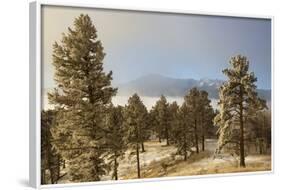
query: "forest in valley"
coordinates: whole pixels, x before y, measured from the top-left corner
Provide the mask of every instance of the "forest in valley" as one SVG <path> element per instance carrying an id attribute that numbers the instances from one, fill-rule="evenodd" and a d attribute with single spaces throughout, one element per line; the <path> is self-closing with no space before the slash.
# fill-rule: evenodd
<path id="1" fill-rule="evenodd" d="M 142 96 L 135 93 L 130 95 L 125 106 L 112 104 L 112 99 L 119 90 L 111 84 L 115 71 L 105 72 L 103 62 L 106 53 L 97 35 L 97 29 L 88 15 L 81 14 L 59 41 L 54 43 L 52 53 L 52 63 L 55 69 L 54 79 L 56 87 L 48 92 L 48 99 L 53 108 L 41 111 L 41 184 L 47 184 L 68 183 L 131 179 L 212 174 L 239 172 L 271 171 L 271 109 L 268 103 L 258 95 L 256 83 L 258 79 L 249 68 L 250 63 L 247 57 L 243 55 L 234 55 L 229 61 L 228 67 L 221 71 L 227 79 L 219 88 L 219 97 L 217 107 L 211 106 L 211 100 L 207 91 L 194 87 L 186 91 L 183 103 L 179 105 L 176 101 L 168 102 L 165 94 L 159 97 L 151 109 L 147 108 L 142 100 Z"/>

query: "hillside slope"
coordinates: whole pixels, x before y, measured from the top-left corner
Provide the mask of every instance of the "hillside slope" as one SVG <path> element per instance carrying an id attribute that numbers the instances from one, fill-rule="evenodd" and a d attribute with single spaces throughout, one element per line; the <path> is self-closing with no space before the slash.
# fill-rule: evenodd
<path id="1" fill-rule="evenodd" d="M 243 168 L 238 167 L 239 163 L 235 158 L 228 155 L 223 155 L 222 157 L 218 157 L 214 158 L 213 154 L 215 150 L 216 146 L 216 140 L 208 139 L 206 142 L 206 151 L 198 154 L 192 154 L 185 162 L 181 157 L 173 156 L 175 148 L 172 146 L 167 147 L 160 144 L 156 142 L 148 142 L 145 144 L 148 148 L 147 152 L 142 154 L 141 158 L 145 158 L 145 161 L 142 161 L 141 174 L 142 178 L 166 177 L 169 176 L 181 176 L 202 175 L 207 174 L 230 173 L 241 172 L 264 171 L 271 171 L 271 155 L 251 155 L 246 157 L 246 161 L 247 167 Z M 120 179 L 129 179 L 136 178 L 136 171 L 134 159 L 129 161 L 125 159 L 120 163 L 125 162 L 129 165 L 125 170 L 120 170 Z M 150 150 L 153 150 L 153 152 L 149 153 Z M 159 146 L 161 147 L 159 150 Z"/>

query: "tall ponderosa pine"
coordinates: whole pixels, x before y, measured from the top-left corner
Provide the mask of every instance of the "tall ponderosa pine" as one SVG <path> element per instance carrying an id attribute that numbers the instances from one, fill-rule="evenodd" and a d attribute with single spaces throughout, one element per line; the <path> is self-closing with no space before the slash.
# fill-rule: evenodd
<path id="1" fill-rule="evenodd" d="M 189 92 L 184 98 L 186 105 L 188 108 L 190 112 L 191 123 L 193 130 L 195 143 L 196 153 L 199 153 L 199 125 L 200 127 L 199 120 L 201 108 L 200 105 L 200 93 L 197 88 L 193 87 Z"/>
<path id="2" fill-rule="evenodd" d="M 144 142 L 147 141 L 150 137 L 152 129 L 151 131 L 150 127 L 150 123 L 149 123 L 150 121 L 149 114 L 146 107 L 145 106 L 144 113 L 144 118 L 145 118 L 142 129 L 141 136 L 142 141 L 141 144 L 141 152 L 145 152 L 145 149 Z"/>
<path id="3" fill-rule="evenodd" d="M 184 156 L 184 160 L 187 160 L 188 152 L 192 152 L 191 148 L 194 146 L 194 131 L 192 123 L 193 121 L 191 117 L 190 105 L 189 107 L 186 102 L 186 100 L 179 109 L 177 115 L 176 114 L 177 119 L 176 120 L 176 124 L 173 128 L 173 133 L 175 137 L 175 144 L 177 148 L 177 152 L 182 155 Z"/>
<path id="4" fill-rule="evenodd" d="M 103 70 L 103 61 L 105 54 L 103 51 L 102 43 L 97 39 L 97 31 L 89 16 L 81 14 L 78 18 L 75 19 L 73 28 L 68 28 L 68 33 L 64 34 L 60 43 L 55 42 L 53 46 L 53 64 L 55 68 L 55 79 L 57 87 L 49 96 L 50 103 L 54 104 L 58 111 L 57 124 L 52 130 L 52 134 L 55 140 L 55 146 L 64 158 L 68 160 L 69 166 L 69 174 L 72 181 L 79 181 L 79 182 L 100 180 L 100 177 L 105 174 L 106 166 L 102 157 L 104 153 L 104 119 L 105 108 L 111 101 L 111 97 L 116 94 L 117 89 L 111 88 L 112 72 L 106 74 Z"/>
<path id="5" fill-rule="evenodd" d="M 154 138 L 157 138 L 158 137 L 159 142 L 161 142 L 161 138 L 160 140 L 158 133 L 159 135 L 159 126 L 158 122 L 156 118 L 157 112 L 156 113 L 157 109 L 156 111 L 155 106 L 152 106 L 152 107 L 148 114 L 148 127 L 151 132 L 151 135 L 150 136 Z"/>
<path id="6" fill-rule="evenodd" d="M 108 160 L 110 160 L 109 164 L 113 167 L 112 179 L 118 180 L 118 168 L 119 164 L 118 159 L 122 157 L 124 155 L 126 148 L 124 140 L 124 134 L 125 132 L 123 124 L 124 120 L 122 112 L 123 112 L 123 107 L 119 106 L 115 107 L 111 104 L 108 109 L 106 119 L 106 147 L 107 145 L 109 155 Z"/>
<path id="7" fill-rule="evenodd" d="M 168 113 L 168 119 L 170 130 L 170 135 L 169 137 L 171 142 L 172 140 L 172 143 L 174 143 L 176 138 L 177 138 L 177 135 L 175 135 L 174 130 L 174 129 L 178 123 L 177 123 L 179 107 L 176 101 L 175 101 L 170 104 L 169 103 L 168 111 L 169 115 Z"/>
<path id="8" fill-rule="evenodd" d="M 201 92 L 200 90 L 200 97 L 199 95 L 200 101 L 199 100 L 200 107 L 199 111 L 200 111 L 199 115 L 200 121 L 200 126 L 201 144 L 201 150 L 204 151 L 205 149 L 205 137 L 207 134 L 209 130 L 209 128 L 213 126 L 214 111 L 210 103 L 212 102 L 208 99 L 208 94 L 206 91 L 202 90 Z"/>
<path id="9" fill-rule="evenodd" d="M 137 175 L 139 179 L 141 177 L 140 172 L 140 166 L 139 149 L 144 140 L 143 138 L 144 138 L 142 134 L 146 127 L 147 112 L 146 108 L 137 94 L 134 94 L 133 96 L 129 98 L 128 103 L 129 104 L 125 106 L 124 117 L 125 121 L 126 133 L 125 138 L 126 136 L 126 142 L 127 142 L 129 146 L 131 146 L 133 150 L 135 150 L 137 165 Z"/>
<path id="10" fill-rule="evenodd" d="M 246 117 L 250 117 L 253 109 L 257 111 L 264 109 L 266 106 L 265 101 L 259 98 L 256 91 L 256 87 L 255 83 L 257 80 L 253 72 L 249 72 L 249 62 L 246 57 L 240 55 L 232 57 L 230 61 L 230 68 L 224 69 L 223 72 L 227 77 L 229 79 L 220 87 L 219 92 L 220 99 L 218 104 L 220 109 L 218 114 L 215 119 L 215 123 L 219 126 L 219 135 L 218 148 L 219 152 L 226 144 L 235 143 L 239 146 L 240 166 L 245 168 L 245 150 L 244 145 L 245 138 L 244 136 Z M 237 130 L 238 132 L 238 140 L 237 137 Z"/>
<path id="11" fill-rule="evenodd" d="M 161 142 L 162 135 L 166 140 L 166 144 L 169 145 L 169 137 L 170 133 L 169 120 L 168 115 L 169 117 L 169 106 L 165 96 L 161 95 L 160 99 L 157 101 L 155 107 L 154 107 L 156 115 L 156 119 L 158 124 L 158 128 L 157 128 L 159 140 Z"/>

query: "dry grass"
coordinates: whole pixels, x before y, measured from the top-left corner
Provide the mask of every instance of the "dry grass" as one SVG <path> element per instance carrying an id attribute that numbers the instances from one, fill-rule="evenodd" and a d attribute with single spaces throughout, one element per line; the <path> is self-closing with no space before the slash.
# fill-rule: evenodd
<path id="1" fill-rule="evenodd" d="M 214 162 L 211 161 L 207 162 L 205 166 L 201 166 L 201 167 L 197 164 L 196 163 L 192 164 L 189 165 L 183 162 L 175 166 L 174 170 L 170 172 L 168 176 L 186 176 L 195 175 L 214 174 L 229 173 L 244 172 L 265 171 L 270 171 L 271 169 L 271 160 L 270 156 L 259 156 L 257 157 L 261 157 L 261 160 L 253 162 L 251 161 L 246 161 L 246 165 L 248 165 L 244 168 L 239 166 L 237 161 L 228 161 L 218 162 L 214 161 Z"/>
<path id="2" fill-rule="evenodd" d="M 231 158 L 226 160 L 220 159 L 213 159 L 211 152 L 206 151 L 198 154 L 194 154 L 186 161 L 176 161 L 169 157 L 159 161 L 152 162 L 148 165 L 142 168 L 141 169 L 141 177 L 144 178 L 165 177 L 168 176 L 186 176 L 199 175 L 210 174 L 231 173 L 242 172 L 265 171 L 271 171 L 271 155 L 260 155 L 250 156 L 246 158 L 246 168 L 239 167 L 237 161 Z M 126 176 L 122 176 L 122 179 L 132 179 L 136 178 L 136 171 L 134 166 L 127 171 Z"/>

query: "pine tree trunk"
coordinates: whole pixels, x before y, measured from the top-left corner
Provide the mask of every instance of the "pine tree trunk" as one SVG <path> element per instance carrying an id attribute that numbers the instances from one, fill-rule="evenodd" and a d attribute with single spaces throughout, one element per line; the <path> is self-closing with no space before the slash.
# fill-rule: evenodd
<path id="1" fill-rule="evenodd" d="M 138 178 L 140 178 L 140 167 L 139 154 L 139 143 L 137 143 L 136 151 L 137 157 L 137 170 Z"/>
<path id="2" fill-rule="evenodd" d="M 168 127 L 166 125 L 165 129 L 166 143 L 167 146 L 169 146 L 169 136 Z"/>
<path id="3" fill-rule="evenodd" d="M 58 160 L 57 165 L 57 175 L 55 180 L 56 182 L 54 183 L 57 183 L 60 177 L 60 168 L 61 156 L 59 156 L 57 162 Z"/>
<path id="4" fill-rule="evenodd" d="M 158 138 L 159 138 L 159 143 L 161 143 L 161 139 L 160 134 Z"/>
<path id="5" fill-rule="evenodd" d="M 201 116 L 201 131 L 202 129 L 201 134 L 202 132 L 201 137 L 201 147 L 202 145 L 201 150 L 204 151 L 205 149 L 205 138 L 204 133 L 205 135 L 204 121 L 204 109 Z"/>
<path id="6" fill-rule="evenodd" d="M 186 136 L 184 136 L 184 161 L 188 160 L 187 159 L 187 153 L 186 140 Z"/>
<path id="7" fill-rule="evenodd" d="M 205 149 L 205 137 L 206 136 L 202 135 L 201 140 L 202 140 L 201 145 L 202 143 L 202 151 L 206 150 Z"/>
<path id="8" fill-rule="evenodd" d="M 118 180 L 118 176 L 117 165 L 117 157 L 115 152 L 114 165 L 114 176 L 115 180 Z"/>
<path id="9" fill-rule="evenodd" d="M 262 149 L 263 151 L 262 145 L 263 147 L 262 142 L 260 138 L 259 143 L 259 154 L 262 155 L 263 153 L 263 152 Z"/>
<path id="10" fill-rule="evenodd" d="M 264 153 L 267 153 L 268 142 L 267 135 L 266 118 L 265 113 L 264 112 L 263 119 L 263 136 L 265 148 Z"/>
<path id="11" fill-rule="evenodd" d="M 142 152 L 145 152 L 144 146 L 144 142 L 141 143 Z"/>
<path id="12" fill-rule="evenodd" d="M 197 121 L 195 118 L 195 139 L 196 151 L 197 155 L 199 153 L 199 149 L 198 140 L 197 127 Z"/>
<path id="13" fill-rule="evenodd" d="M 240 115 L 240 166 L 242 167 L 246 167 L 245 163 L 245 159 L 244 144 L 244 130 L 243 113 L 243 95 L 242 88 L 240 85 L 240 103 L 239 107 Z"/>

